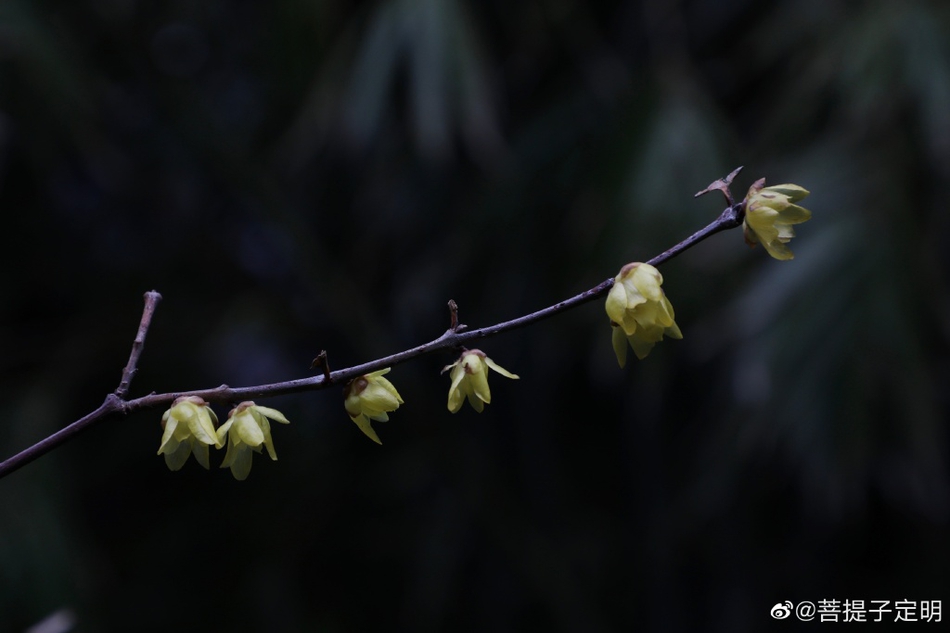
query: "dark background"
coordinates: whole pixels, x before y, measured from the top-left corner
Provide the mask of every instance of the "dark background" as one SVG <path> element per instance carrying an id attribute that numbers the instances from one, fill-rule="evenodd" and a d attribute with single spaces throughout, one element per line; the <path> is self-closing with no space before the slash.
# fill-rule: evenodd
<path id="1" fill-rule="evenodd" d="M 347 419 L 338 388 L 260 402 L 283 410 L 293 424 L 273 429 L 279 462 L 257 456 L 247 482 L 193 462 L 172 474 L 158 455 L 160 409 L 106 422 L 0 482 L 0 631 L 19 631 L 59 610 L 75 618 L 75 631 L 763 631 L 777 626 L 768 610 L 784 600 L 944 600 L 948 597 L 948 259 L 950 143 L 950 7 L 946 2 L 752 1 L 506 2 L 473 0 L 69 2 L 6 0 L 0 7 L 0 457 L 7 457 L 90 411 L 119 383 L 147 289 L 163 294 L 131 394 L 299 379 L 321 348 L 339 369 L 435 339 L 448 325 L 446 301 L 457 300 L 462 321 L 475 328 L 533 311 L 591 287 L 627 263 L 656 255 L 717 216 L 723 200 L 691 195 L 742 163 L 737 195 L 758 177 L 804 185 L 814 218 L 799 228 L 790 263 L 743 245 L 740 230 L 716 236 L 661 268 L 685 339 L 659 344 L 647 360 L 618 369 L 601 301 L 484 342 L 480 347 L 521 381 L 492 376 L 493 402 L 483 413 L 446 411 L 448 355 L 428 356 L 394 368 L 390 376 L 406 401 L 373 444 Z"/>

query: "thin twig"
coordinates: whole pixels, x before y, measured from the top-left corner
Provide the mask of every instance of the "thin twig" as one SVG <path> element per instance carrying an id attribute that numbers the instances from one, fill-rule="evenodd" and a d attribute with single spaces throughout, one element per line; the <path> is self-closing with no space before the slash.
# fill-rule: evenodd
<path id="1" fill-rule="evenodd" d="M 102 405 L 92 412 L 40 441 L 10 458 L 0 464 L 0 478 L 31 462 L 70 439 L 84 429 L 109 416 L 118 412 L 128 413 L 126 397 L 137 369 L 138 362 L 144 347 L 146 337 L 157 306 L 162 298 L 161 294 L 153 290 L 145 293 L 144 298 L 145 303 L 139 327 L 134 340 L 128 362 L 122 373 L 119 385 L 114 393 L 108 395 Z"/>
<path id="2" fill-rule="evenodd" d="M 450 325 L 449 329 L 454 332 L 462 331 L 466 327 L 464 324 L 460 324 L 458 318 L 458 306 L 456 302 L 450 299 L 447 304 L 450 312 Z"/>
<path id="3" fill-rule="evenodd" d="M 722 213 L 718 219 L 676 245 L 651 259 L 646 262 L 656 267 L 665 262 L 714 234 L 741 225 L 744 218 L 745 202 L 741 201 L 737 204 L 727 207 Z"/>
<path id="4" fill-rule="evenodd" d="M 138 360 L 142 352 L 149 327 L 157 305 L 162 299 L 161 294 L 154 290 L 144 293 L 145 304 L 138 331 L 134 340 L 128 362 L 123 372 L 120 383 L 114 394 L 123 400 L 127 397 L 132 379 L 137 371 Z"/>
<path id="5" fill-rule="evenodd" d="M 183 396 L 199 396 L 208 402 L 227 404 L 255 398 L 270 397 L 321 389 L 373 371 L 396 365 L 426 354 L 459 347 L 466 341 L 493 336 L 503 332 L 532 324 L 593 300 L 607 293 L 615 281 L 611 277 L 592 288 L 570 298 L 535 312 L 507 321 L 475 330 L 463 330 L 465 326 L 458 323 L 457 308 L 450 303 L 450 328 L 437 339 L 401 352 L 365 363 L 333 372 L 324 363 L 324 374 L 306 378 L 256 386 L 233 388 L 224 385 L 209 389 L 147 395 L 133 400 L 125 400 L 138 362 L 153 313 L 161 295 L 153 291 L 145 294 L 146 304 L 130 357 L 118 389 L 107 397 L 103 404 L 94 411 L 10 458 L 0 464 L 0 479 L 43 455 L 85 429 L 111 416 L 125 416 L 136 411 L 168 406 L 177 398 Z M 744 213 L 744 203 L 740 202 L 725 209 L 717 219 L 681 242 L 646 262 L 652 265 L 660 265 L 714 234 L 741 225 Z"/>

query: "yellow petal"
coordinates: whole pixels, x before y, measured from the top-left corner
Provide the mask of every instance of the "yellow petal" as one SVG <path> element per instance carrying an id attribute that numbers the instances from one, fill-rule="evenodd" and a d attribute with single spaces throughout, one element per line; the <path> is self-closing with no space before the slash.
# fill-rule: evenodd
<path id="1" fill-rule="evenodd" d="M 620 367 L 623 368 L 626 362 L 627 350 L 628 344 L 627 337 L 621 327 L 617 326 L 612 326 L 612 344 Z"/>
<path id="2" fill-rule="evenodd" d="M 260 425 L 249 412 L 249 409 L 245 411 L 234 416 L 234 425 L 231 432 L 232 436 L 235 434 L 245 443 L 253 447 L 258 447 L 264 442 L 264 435 Z"/>
<path id="3" fill-rule="evenodd" d="M 654 301 L 658 301 L 662 296 L 662 291 L 660 287 L 662 283 L 662 276 L 657 269 L 648 264 L 640 264 L 635 271 L 631 279 L 638 292 L 645 300 Z"/>
<path id="4" fill-rule="evenodd" d="M 256 406 L 250 407 L 257 412 L 271 419 L 284 424 L 290 424 L 289 420 L 279 411 L 273 408 L 254 405 Z"/>
<path id="5" fill-rule="evenodd" d="M 621 282 L 616 280 L 608 295 L 605 305 L 606 313 L 612 322 L 621 323 L 624 319 L 627 304 L 626 297 L 626 291 Z"/>
<path id="6" fill-rule="evenodd" d="M 452 370 L 459 365 L 461 359 L 456 361 L 456 362 L 449 365 L 444 366 L 440 373 L 444 373 L 447 371 Z"/>
<path id="7" fill-rule="evenodd" d="M 234 461 L 238 452 L 244 449 L 243 445 L 238 446 L 239 442 L 236 437 L 232 437 L 228 443 L 226 454 L 221 464 L 220 468 L 229 468 Z"/>
<path id="8" fill-rule="evenodd" d="M 641 360 L 645 359 L 653 348 L 656 342 L 644 338 L 640 336 L 635 335 L 628 338 L 630 344 L 633 349 L 636 356 Z"/>
<path id="9" fill-rule="evenodd" d="M 377 382 L 371 382 L 363 392 L 359 396 L 364 407 L 367 407 L 376 411 L 392 411 L 397 409 L 402 402 L 398 395 L 387 389 L 382 385 Z"/>
<path id="10" fill-rule="evenodd" d="M 679 327 L 674 321 L 665 331 L 665 335 L 675 339 L 682 339 L 683 337 L 682 333 Z"/>
<path id="11" fill-rule="evenodd" d="M 469 375 L 469 379 L 472 391 L 480 400 L 486 403 L 491 403 L 491 395 L 487 377 L 487 367 L 483 366 L 479 364 L 483 369 Z"/>
<path id="12" fill-rule="evenodd" d="M 344 408 L 351 417 L 359 415 L 362 413 L 363 405 L 358 395 L 352 394 L 347 396 L 344 402 Z"/>
<path id="13" fill-rule="evenodd" d="M 519 376 L 510 372 L 509 372 L 496 363 L 492 359 L 485 357 L 484 361 L 488 366 L 496 372 L 506 377 L 513 379 L 519 379 Z"/>
<path id="14" fill-rule="evenodd" d="M 216 438 L 219 442 L 215 445 L 220 448 L 223 444 L 224 439 L 227 437 L 228 432 L 231 427 L 233 423 L 233 418 L 227 421 L 221 426 L 217 429 L 216 434 Z"/>
<path id="15" fill-rule="evenodd" d="M 243 450 L 236 450 L 233 460 L 230 466 L 232 474 L 237 480 L 245 480 L 249 474 L 252 464 L 252 452 L 244 446 Z"/>
<path id="16" fill-rule="evenodd" d="M 464 397 L 461 391 L 461 385 L 466 375 L 461 365 L 456 365 L 452 370 L 451 376 L 452 380 L 448 397 L 448 409 L 453 413 L 458 412 L 461 408 Z"/>
<path id="17" fill-rule="evenodd" d="M 777 192 L 788 197 L 790 202 L 796 202 L 808 196 L 810 192 L 802 187 L 794 184 L 781 184 L 767 187 L 766 190 L 769 190 Z"/>
<path id="18" fill-rule="evenodd" d="M 392 383 L 388 380 L 384 378 L 380 378 L 375 381 L 378 385 L 393 395 L 396 399 L 399 404 L 404 404 L 404 402 L 396 389 Z"/>
<path id="19" fill-rule="evenodd" d="M 170 445 L 164 453 L 165 462 L 168 468 L 173 471 L 179 470 L 187 460 L 192 451 L 192 446 L 187 442 L 183 442 L 171 447 Z"/>
<path id="20" fill-rule="evenodd" d="M 358 415 L 360 416 L 351 417 L 351 419 L 365 435 L 375 442 L 381 445 L 381 441 L 373 428 L 372 428 L 370 420 L 364 415 Z"/>
<path id="21" fill-rule="evenodd" d="M 791 204 L 780 213 L 781 222 L 789 224 L 796 224 L 805 222 L 811 218 L 811 212 L 806 208 Z"/>
<path id="22" fill-rule="evenodd" d="M 794 258 L 794 255 L 790 249 L 783 243 L 777 240 L 770 242 L 763 242 L 763 245 L 771 256 L 776 259 L 784 261 L 790 260 Z"/>
<path id="23" fill-rule="evenodd" d="M 277 461 L 276 451 L 273 443 L 270 426 L 268 422 L 264 420 L 261 428 L 264 438 L 263 443 L 267 450 L 268 454 L 273 461 Z"/>
<path id="24" fill-rule="evenodd" d="M 178 424 L 178 420 L 171 416 L 167 421 L 163 434 L 159 450 L 157 454 L 161 454 L 165 451 L 166 447 L 173 439 Z M 174 445 L 168 448 L 168 450 L 174 450 L 178 443 L 178 440 L 174 440 Z"/>
<path id="25" fill-rule="evenodd" d="M 207 444 L 219 444 L 209 415 L 205 411 L 197 410 L 188 420 L 187 424 L 191 435 L 201 442 Z"/>
<path id="26" fill-rule="evenodd" d="M 483 401 L 476 397 L 473 391 L 469 390 L 467 394 L 468 401 L 473 408 L 479 413 L 483 412 L 484 408 L 484 404 Z"/>
<path id="27" fill-rule="evenodd" d="M 194 442 L 192 449 L 192 452 L 199 463 L 201 465 L 206 469 L 210 469 L 209 454 L 208 444 L 200 442 Z"/>

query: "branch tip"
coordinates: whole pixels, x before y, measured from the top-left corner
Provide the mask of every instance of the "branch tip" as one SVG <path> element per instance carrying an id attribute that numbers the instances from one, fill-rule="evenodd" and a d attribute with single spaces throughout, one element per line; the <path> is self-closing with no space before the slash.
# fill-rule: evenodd
<path id="1" fill-rule="evenodd" d="M 713 182 L 704 189 L 693 195 L 697 198 L 709 192 L 717 190 L 722 192 L 727 202 L 730 207 L 735 206 L 735 202 L 730 189 L 731 184 L 734 179 L 743 168 L 743 166 L 739 166 L 726 176 Z"/>
<path id="2" fill-rule="evenodd" d="M 455 301 L 450 299 L 447 303 L 450 314 L 450 330 L 454 332 L 458 331 L 460 326 L 458 318 L 458 306 Z"/>

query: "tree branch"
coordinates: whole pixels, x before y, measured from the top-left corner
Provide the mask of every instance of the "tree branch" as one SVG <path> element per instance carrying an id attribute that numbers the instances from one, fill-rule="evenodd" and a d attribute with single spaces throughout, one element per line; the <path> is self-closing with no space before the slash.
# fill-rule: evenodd
<path id="1" fill-rule="evenodd" d="M 447 349 L 458 348 L 468 341 L 489 337 L 532 324 L 583 304 L 606 294 L 615 282 L 612 277 L 590 289 L 563 301 L 524 316 L 471 331 L 458 322 L 457 306 L 450 301 L 451 324 L 447 331 L 432 341 L 392 355 L 330 373 L 323 356 L 324 374 L 312 377 L 256 386 L 233 388 L 226 385 L 208 389 L 148 395 L 132 400 L 126 399 L 145 341 L 148 329 L 161 295 L 153 290 L 145 294 L 145 307 L 129 358 L 116 392 L 108 395 L 102 405 L 82 418 L 0 463 L 0 478 L 35 460 L 87 428 L 113 416 L 125 416 L 136 411 L 169 406 L 180 396 L 198 396 L 209 402 L 226 404 L 250 399 L 290 394 L 325 388 L 374 371 L 399 364 L 420 356 Z M 716 220 L 666 251 L 646 262 L 657 267 L 714 234 L 741 225 L 744 213 L 744 202 L 728 206 Z"/>

